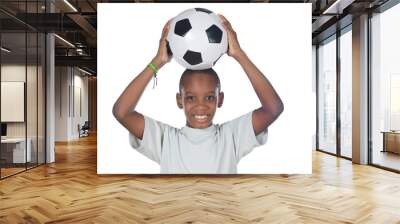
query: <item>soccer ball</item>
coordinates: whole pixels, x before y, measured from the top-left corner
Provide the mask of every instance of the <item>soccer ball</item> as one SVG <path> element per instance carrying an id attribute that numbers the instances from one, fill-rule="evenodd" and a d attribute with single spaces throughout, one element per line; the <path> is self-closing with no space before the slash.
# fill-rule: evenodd
<path id="1" fill-rule="evenodd" d="M 227 34 L 220 21 L 220 19 L 216 14 L 209 10 L 201 8 L 194 8 L 183 11 L 171 20 L 169 32 L 167 38 L 169 49 L 177 62 L 187 69 L 198 70 L 211 68 L 226 51 L 228 46 L 227 39 Z"/>

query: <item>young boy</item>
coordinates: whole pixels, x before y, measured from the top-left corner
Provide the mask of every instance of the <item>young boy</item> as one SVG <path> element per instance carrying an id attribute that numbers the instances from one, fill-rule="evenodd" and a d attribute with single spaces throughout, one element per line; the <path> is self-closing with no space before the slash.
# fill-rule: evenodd
<path id="1" fill-rule="evenodd" d="M 222 173 L 227 174 L 236 173 L 239 160 L 250 152 L 255 147 L 266 143 L 268 126 L 272 124 L 283 111 L 283 103 L 268 80 L 251 61 L 239 45 L 235 31 L 225 17 L 219 15 L 228 35 L 228 55 L 232 57 L 240 64 L 247 75 L 261 103 L 261 107 L 231 121 L 218 125 L 212 123 L 217 108 L 222 106 L 224 95 L 221 91 L 221 85 L 217 74 L 211 69 L 197 71 L 187 70 L 182 74 L 179 86 L 179 91 L 176 95 L 177 104 L 179 108 L 184 110 L 186 118 L 186 126 L 180 129 L 175 128 L 145 116 L 134 110 L 146 86 L 153 77 L 153 69 L 148 66 L 131 82 L 118 99 L 113 108 L 113 113 L 116 118 L 130 133 L 130 142 L 133 147 L 146 156 L 161 165 L 161 173 Z M 171 56 L 168 52 L 166 39 L 170 21 L 164 27 L 160 41 L 158 52 L 150 63 L 160 69 L 171 60 Z"/>

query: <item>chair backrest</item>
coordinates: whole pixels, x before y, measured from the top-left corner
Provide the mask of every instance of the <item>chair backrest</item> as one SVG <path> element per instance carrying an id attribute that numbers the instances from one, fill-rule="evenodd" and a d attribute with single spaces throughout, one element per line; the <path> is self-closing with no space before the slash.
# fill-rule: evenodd
<path id="1" fill-rule="evenodd" d="M 82 128 L 87 128 L 87 130 L 90 126 L 89 123 L 90 125 L 89 121 L 85 121 L 84 126 L 83 124 Z"/>

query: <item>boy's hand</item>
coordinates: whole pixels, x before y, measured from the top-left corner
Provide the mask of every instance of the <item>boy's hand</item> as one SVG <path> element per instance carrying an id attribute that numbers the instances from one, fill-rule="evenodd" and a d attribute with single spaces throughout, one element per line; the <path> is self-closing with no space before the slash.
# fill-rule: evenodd
<path id="1" fill-rule="evenodd" d="M 232 57 L 236 59 L 242 54 L 243 54 L 243 51 L 240 46 L 238 41 L 236 33 L 233 29 L 230 23 L 223 15 L 219 14 L 217 15 L 220 17 L 222 24 L 227 32 L 228 38 L 228 50 L 227 54 Z"/>
<path id="2" fill-rule="evenodd" d="M 170 26 L 170 23 L 172 19 L 170 19 L 165 25 L 162 31 L 162 34 L 160 39 L 158 51 L 156 55 L 153 60 L 153 62 L 155 62 L 157 64 L 158 68 L 162 67 L 163 65 L 167 63 L 171 60 L 172 54 L 169 52 L 168 47 L 167 37 Z"/>

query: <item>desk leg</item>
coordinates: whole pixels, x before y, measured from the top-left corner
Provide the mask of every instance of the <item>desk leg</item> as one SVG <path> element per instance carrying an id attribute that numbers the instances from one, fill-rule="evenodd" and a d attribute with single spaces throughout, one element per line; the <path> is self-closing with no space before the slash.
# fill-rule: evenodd
<path id="1" fill-rule="evenodd" d="M 385 151 L 386 147 L 386 137 L 385 133 L 381 133 L 383 134 L 383 150 L 380 152 L 386 152 L 386 149 Z"/>

